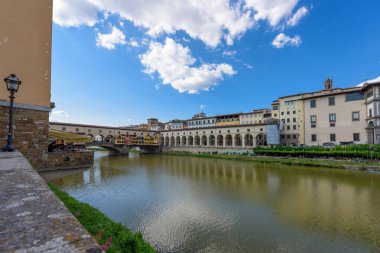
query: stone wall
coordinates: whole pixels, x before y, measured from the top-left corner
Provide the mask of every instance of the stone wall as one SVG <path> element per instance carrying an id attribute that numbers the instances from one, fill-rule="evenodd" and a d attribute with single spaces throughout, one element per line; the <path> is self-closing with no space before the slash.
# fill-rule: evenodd
<path id="1" fill-rule="evenodd" d="M 13 142 L 16 149 L 17 149 L 27 158 L 34 168 L 38 170 L 44 163 L 44 155 L 47 151 L 48 147 L 49 115 L 49 112 L 29 109 L 14 108 L 14 115 Z M 9 117 L 9 107 L 5 106 L 0 106 L 0 147 L 4 147 L 6 144 L 8 131 Z"/>
<path id="2" fill-rule="evenodd" d="M 81 152 L 59 152 L 55 153 L 51 152 L 44 154 L 42 163 L 37 170 L 40 171 L 58 170 L 65 169 L 71 169 L 88 168 L 93 165 L 94 156 L 94 152 L 90 151 L 85 151 Z"/>

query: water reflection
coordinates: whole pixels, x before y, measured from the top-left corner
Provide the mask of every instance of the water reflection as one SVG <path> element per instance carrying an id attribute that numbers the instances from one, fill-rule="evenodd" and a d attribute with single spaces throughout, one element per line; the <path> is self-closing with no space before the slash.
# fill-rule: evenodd
<path id="1" fill-rule="evenodd" d="M 145 237 L 161 251 L 180 252 L 356 252 L 380 251 L 380 175 L 361 172 L 304 167 L 294 167 L 199 158 L 167 156 L 133 156 L 128 157 L 118 156 L 98 156 L 92 169 L 54 180 L 76 198 L 94 205 L 114 219 L 122 222 L 133 229 L 142 231 Z"/>

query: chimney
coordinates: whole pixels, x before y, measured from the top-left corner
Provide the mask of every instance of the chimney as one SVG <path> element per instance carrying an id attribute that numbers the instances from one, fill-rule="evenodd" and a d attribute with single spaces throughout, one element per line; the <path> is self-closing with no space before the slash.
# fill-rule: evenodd
<path id="1" fill-rule="evenodd" d="M 331 90 L 332 88 L 332 79 L 328 78 L 327 78 L 324 83 L 324 89 L 327 90 Z"/>

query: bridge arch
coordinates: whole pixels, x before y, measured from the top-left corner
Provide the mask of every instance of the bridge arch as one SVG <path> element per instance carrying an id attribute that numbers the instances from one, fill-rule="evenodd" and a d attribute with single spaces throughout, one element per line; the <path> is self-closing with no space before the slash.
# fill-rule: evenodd
<path id="1" fill-rule="evenodd" d="M 215 136 L 214 135 L 210 135 L 209 138 L 209 146 L 215 146 Z"/>
<path id="2" fill-rule="evenodd" d="M 262 133 L 261 133 L 257 135 L 256 138 L 256 144 L 257 146 L 266 145 L 266 139 L 264 134 Z"/>
<path id="3" fill-rule="evenodd" d="M 225 142 L 226 140 L 226 146 L 230 146 L 229 147 L 233 145 L 233 139 L 231 135 L 230 134 L 226 135 L 225 139 L 226 138 Z"/>
<path id="4" fill-rule="evenodd" d="M 217 146 L 221 147 L 224 146 L 224 139 L 223 135 L 219 134 L 217 137 Z"/>
<path id="5" fill-rule="evenodd" d="M 200 138 L 197 134 L 195 137 L 195 146 L 200 146 Z"/>
<path id="6" fill-rule="evenodd" d="M 235 146 L 239 147 L 242 146 L 242 139 L 241 134 L 236 134 L 234 138 L 235 140 L 235 144 L 234 142 Z"/>
<path id="7" fill-rule="evenodd" d="M 201 145 L 203 146 L 207 146 L 207 136 L 205 135 L 204 134 L 201 138 Z"/>
<path id="8" fill-rule="evenodd" d="M 246 146 L 253 146 L 253 138 L 252 134 L 246 134 L 244 138 L 245 147 Z"/>
<path id="9" fill-rule="evenodd" d="M 193 136 L 189 136 L 188 139 L 188 146 L 193 146 L 194 144 L 194 140 Z"/>
<path id="10" fill-rule="evenodd" d="M 104 140 L 104 136 L 101 134 L 97 134 L 96 136 L 95 134 L 94 140 L 100 142 Z"/>
<path id="11" fill-rule="evenodd" d="M 87 137 L 91 138 L 92 141 L 94 141 L 94 136 L 91 134 L 87 134 Z"/>
<path id="12" fill-rule="evenodd" d="M 113 135 L 110 134 L 106 136 L 105 141 L 112 142 L 113 142 L 114 138 Z"/>

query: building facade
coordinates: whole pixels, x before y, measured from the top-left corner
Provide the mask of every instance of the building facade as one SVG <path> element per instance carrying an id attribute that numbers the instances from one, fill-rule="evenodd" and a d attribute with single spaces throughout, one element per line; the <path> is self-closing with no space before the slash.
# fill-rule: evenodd
<path id="1" fill-rule="evenodd" d="M 325 90 L 311 94 L 306 94 L 302 100 L 304 101 L 305 123 L 305 145 L 334 145 L 356 143 L 367 143 L 366 128 L 366 106 L 363 92 L 359 86 L 354 88 Z"/>
<path id="2" fill-rule="evenodd" d="M 23 153 L 36 169 L 43 163 L 43 157 L 48 148 L 49 113 L 51 109 L 51 55 L 52 33 L 52 0 L 1 0 L 0 5 L 0 75 L 2 79 L 12 73 L 16 74 L 22 82 L 17 93 L 15 94 L 14 115 L 14 146 Z M 9 120 L 9 94 L 4 83 L 0 87 L 0 125 L 5 127 L 0 128 L 0 146 L 4 146 L 6 142 L 8 129 L 6 127 Z"/>
<path id="3" fill-rule="evenodd" d="M 271 118 L 272 118 L 272 114 L 270 109 L 256 109 L 258 110 L 254 110 L 251 112 L 245 113 L 241 113 L 239 116 L 240 125 L 251 124 L 259 124 L 264 122 L 264 120 Z"/>
<path id="4" fill-rule="evenodd" d="M 365 82 L 362 86 L 362 90 L 364 94 L 365 100 L 366 110 L 364 115 L 365 115 L 366 130 L 367 140 L 369 144 L 380 144 L 380 78 L 377 80 L 370 82 Z"/>

